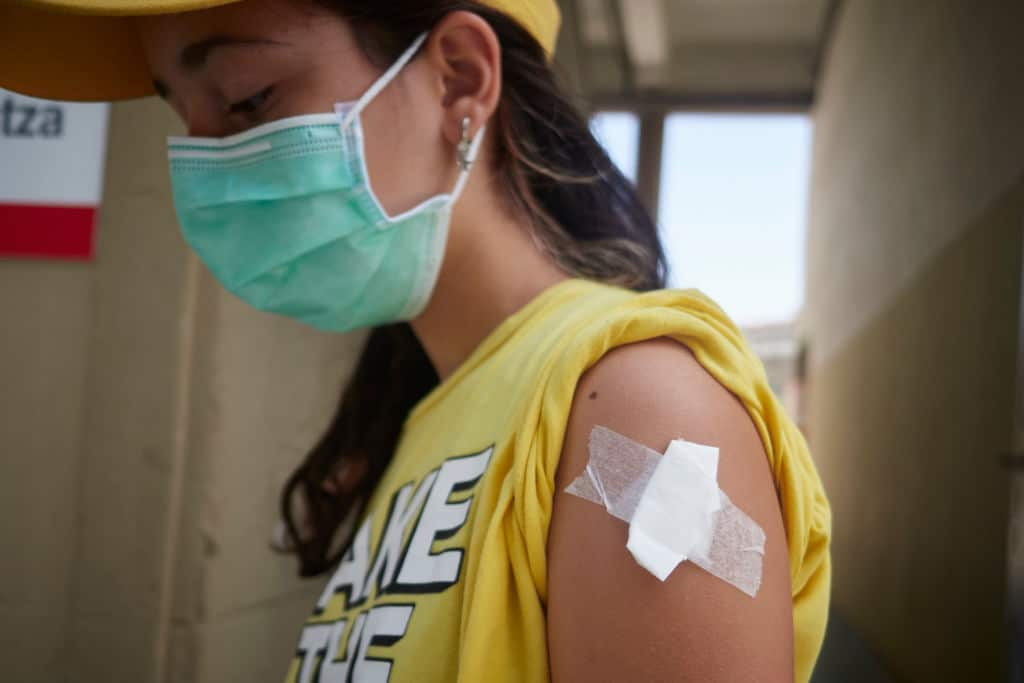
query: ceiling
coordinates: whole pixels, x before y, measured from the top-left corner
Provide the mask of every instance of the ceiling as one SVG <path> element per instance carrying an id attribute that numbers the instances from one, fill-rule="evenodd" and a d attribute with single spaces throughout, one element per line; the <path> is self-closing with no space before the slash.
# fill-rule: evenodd
<path id="1" fill-rule="evenodd" d="M 837 0 L 559 0 L 565 18 L 558 57 L 587 99 L 597 107 L 645 109 L 736 108 L 806 109 L 812 103 L 818 65 Z"/>

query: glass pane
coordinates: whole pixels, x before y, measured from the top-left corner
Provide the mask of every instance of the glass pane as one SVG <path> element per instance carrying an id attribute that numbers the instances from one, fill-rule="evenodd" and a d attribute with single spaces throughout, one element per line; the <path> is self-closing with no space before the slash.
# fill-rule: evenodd
<path id="1" fill-rule="evenodd" d="M 792 322 L 803 304 L 805 243 L 812 123 L 805 115 L 737 115 L 673 114 L 666 121 L 660 206 L 662 233 L 672 271 L 672 287 L 696 287 L 715 300 L 741 326 Z"/>
<path id="2" fill-rule="evenodd" d="M 639 121 L 637 116 L 630 112 L 598 112 L 591 119 L 591 129 L 597 139 L 605 148 L 611 159 L 631 182 L 636 183 L 638 146 L 639 142 Z"/>

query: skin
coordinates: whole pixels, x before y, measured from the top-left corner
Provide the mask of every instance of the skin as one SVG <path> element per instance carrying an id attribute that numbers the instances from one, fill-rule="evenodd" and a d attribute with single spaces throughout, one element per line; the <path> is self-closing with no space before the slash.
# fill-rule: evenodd
<path id="1" fill-rule="evenodd" d="M 582 377 L 573 403 L 556 483 L 561 492 L 588 462 L 587 435 L 596 424 L 604 425 L 661 452 L 674 437 L 720 447 L 719 483 L 732 500 L 766 530 L 767 544 L 762 587 L 755 600 L 686 562 L 661 583 L 635 563 L 625 547 L 627 526 L 597 506 L 560 492 L 555 497 L 548 546 L 549 567 L 548 638 L 553 681 L 792 681 L 792 611 L 785 532 L 763 445 L 741 403 L 705 371 L 685 346 L 664 338 L 613 349 Z M 208 10 L 137 19 L 139 31 L 155 81 L 192 136 L 226 136 L 283 117 L 332 111 L 334 102 L 356 100 L 382 72 L 360 50 L 346 21 L 313 5 L 293 0 L 249 0 Z M 462 118 L 469 116 L 473 135 L 493 116 L 501 95 L 501 54 L 497 37 L 485 22 L 470 12 L 451 13 L 432 31 L 423 51 L 363 112 L 368 167 L 374 191 L 389 214 L 397 214 L 454 185 Z M 480 158 L 453 213 L 444 262 L 430 304 L 411 325 L 442 378 L 451 374 L 491 330 L 545 289 L 567 278 L 533 242 L 527 219 L 508 213 L 490 169 L 491 145 L 486 137 Z M 183 51 L 214 36 L 241 38 L 248 42 L 189 51 L 183 64 Z"/>

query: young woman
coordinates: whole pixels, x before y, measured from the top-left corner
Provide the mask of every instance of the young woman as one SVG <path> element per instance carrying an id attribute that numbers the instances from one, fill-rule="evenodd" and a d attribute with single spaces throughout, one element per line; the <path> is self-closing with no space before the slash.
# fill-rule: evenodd
<path id="1" fill-rule="evenodd" d="M 252 305 L 332 331 L 374 328 L 333 423 L 285 488 L 283 507 L 303 575 L 326 575 L 323 593 L 301 633 L 289 681 L 807 681 L 823 636 L 829 594 L 829 508 L 803 439 L 772 395 L 762 369 L 731 320 L 700 291 L 665 291 L 665 263 L 655 226 L 555 81 L 550 61 L 560 20 L 553 0 L 37 0 L 0 8 L 0 86 L 46 98 L 108 100 L 157 93 L 181 116 L 191 136 L 169 141 L 174 199 L 185 238 L 224 286 Z M 635 559 L 631 526 L 566 489 L 588 465 L 594 428 L 604 428 L 661 454 L 677 438 L 719 448 L 716 484 L 765 534 L 759 589 L 750 595 L 696 562 L 682 562 L 661 581 Z"/>

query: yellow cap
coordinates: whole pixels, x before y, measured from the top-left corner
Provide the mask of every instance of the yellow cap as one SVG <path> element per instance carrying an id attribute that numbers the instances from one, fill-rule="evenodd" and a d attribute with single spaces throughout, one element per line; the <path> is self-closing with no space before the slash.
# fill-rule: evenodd
<path id="1" fill-rule="evenodd" d="M 20 2 L 0 0 L 0 88 L 48 99 L 80 101 L 107 101 L 146 96 L 154 92 L 145 57 L 130 18 L 134 16 L 183 12 L 229 4 L 240 0 L 24 0 Z M 560 22 L 560 13 L 554 0 L 478 0 L 479 4 L 499 10 L 522 24 L 549 53 L 553 53 Z"/>

